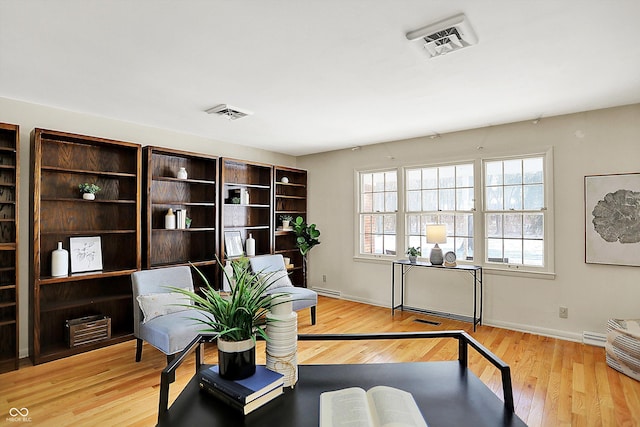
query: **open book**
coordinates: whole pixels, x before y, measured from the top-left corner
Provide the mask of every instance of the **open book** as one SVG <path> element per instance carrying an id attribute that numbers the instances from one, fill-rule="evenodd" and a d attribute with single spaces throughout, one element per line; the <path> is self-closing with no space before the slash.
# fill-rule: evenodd
<path id="1" fill-rule="evenodd" d="M 338 427 L 342 426 L 357 427 L 428 427 L 412 395 L 402 390 L 386 386 L 377 386 L 366 391 L 360 388 L 355 387 L 334 391 L 321 393 L 320 402 L 320 427 Z"/>

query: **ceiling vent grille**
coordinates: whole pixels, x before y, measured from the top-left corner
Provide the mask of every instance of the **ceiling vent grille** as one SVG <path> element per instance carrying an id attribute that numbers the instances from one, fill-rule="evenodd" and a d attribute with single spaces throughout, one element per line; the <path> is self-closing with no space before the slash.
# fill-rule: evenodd
<path id="1" fill-rule="evenodd" d="M 413 41 L 420 41 L 430 58 L 440 56 L 468 47 L 477 43 L 478 39 L 475 33 L 463 13 L 411 32 L 406 34 L 407 39 Z"/>
<path id="2" fill-rule="evenodd" d="M 235 107 L 225 104 L 220 104 L 205 111 L 209 114 L 216 114 L 223 117 L 227 118 L 229 120 L 234 120 L 242 118 L 254 113 L 247 111 L 243 111 Z"/>

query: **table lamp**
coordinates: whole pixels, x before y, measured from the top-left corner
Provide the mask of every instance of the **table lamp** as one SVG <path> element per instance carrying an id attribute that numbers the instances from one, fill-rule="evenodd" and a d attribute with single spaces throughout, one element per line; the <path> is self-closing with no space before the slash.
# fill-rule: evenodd
<path id="1" fill-rule="evenodd" d="M 434 224 L 432 225 L 426 225 L 426 231 L 427 243 L 433 243 L 435 244 L 430 253 L 429 260 L 432 265 L 443 265 L 443 254 L 441 248 L 437 245 L 440 243 L 446 243 L 447 239 L 446 234 L 446 224 Z"/>

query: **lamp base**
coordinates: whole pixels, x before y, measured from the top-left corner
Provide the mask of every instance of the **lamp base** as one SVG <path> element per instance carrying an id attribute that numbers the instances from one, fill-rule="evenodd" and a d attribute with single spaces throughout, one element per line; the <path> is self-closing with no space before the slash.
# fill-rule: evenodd
<path id="1" fill-rule="evenodd" d="M 437 245 L 439 244 L 435 244 L 430 253 L 429 260 L 432 265 L 442 265 L 444 261 L 442 249 Z"/>

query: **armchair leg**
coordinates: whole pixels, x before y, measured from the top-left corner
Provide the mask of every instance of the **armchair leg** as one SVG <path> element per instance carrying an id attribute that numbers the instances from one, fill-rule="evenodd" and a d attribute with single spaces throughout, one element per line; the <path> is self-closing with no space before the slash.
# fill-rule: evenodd
<path id="1" fill-rule="evenodd" d="M 142 351 L 143 343 L 142 339 L 137 338 L 136 347 L 136 359 L 135 357 L 136 362 L 140 362 L 141 360 Z"/>
<path id="2" fill-rule="evenodd" d="M 167 360 L 167 365 L 173 361 L 177 356 L 180 353 L 174 353 L 174 354 L 166 356 Z"/>
<path id="3" fill-rule="evenodd" d="M 316 324 L 316 306 L 313 306 L 310 308 L 311 312 L 311 324 L 314 325 Z"/>

